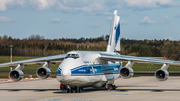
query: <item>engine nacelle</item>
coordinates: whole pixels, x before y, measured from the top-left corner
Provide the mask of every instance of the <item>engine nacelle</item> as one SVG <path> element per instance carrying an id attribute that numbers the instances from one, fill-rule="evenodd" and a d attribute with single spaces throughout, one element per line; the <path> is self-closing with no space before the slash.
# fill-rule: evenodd
<path id="1" fill-rule="evenodd" d="M 39 78 L 44 79 L 48 78 L 51 74 L 51 70 L 49 68 L 45 67 L 39 67 L 36 72 L 36 74 Z"/>
<path id="2" fill-rule="evenodd" d="M 167 80 L 169 76 L 169 72 L 167 70 L 163 69 L 160 69 L 155 72 L 155 76 L 158 80 L 163 81 Z"/>
<path id="3" fill-rule="evenodd" d="M 130 67 L 122 67 L 120 70 L 120 74 L 123 79 L 128 79 L 132 77 L 134 73 L 133 69 Z"/>
<path id="4" fill-rule="evenodd" d="M 16 82 L 21 80 L 23 78 L 24 74 L 21 70 L 15 69 L 13 70 L 9 73 L 10 79 Z"/>

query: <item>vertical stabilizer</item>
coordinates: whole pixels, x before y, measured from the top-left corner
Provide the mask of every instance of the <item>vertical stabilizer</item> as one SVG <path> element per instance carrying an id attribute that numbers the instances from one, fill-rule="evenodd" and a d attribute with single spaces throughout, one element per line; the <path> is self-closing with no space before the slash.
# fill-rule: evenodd
<path id="1" fill-rule="evenodd" d="M 116 51 L 120 51 L 120 37 L 115 48 Z"/>
<path id="2" fill-rule="evenodd" d="M 121 17 L 117 16 L 117 10 L 114 11 L 114 16 L 113 17 L 111 29 L 110 33 L 109 38 L 107 49 L 106 51 L 110 53 L 116 51 L 114 50 L 119 51 L 120 51 L 120 18 Z"/>

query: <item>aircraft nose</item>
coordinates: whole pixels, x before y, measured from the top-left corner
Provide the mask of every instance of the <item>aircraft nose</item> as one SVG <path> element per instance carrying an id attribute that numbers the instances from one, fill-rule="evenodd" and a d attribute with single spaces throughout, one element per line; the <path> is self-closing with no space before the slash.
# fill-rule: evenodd
<path id="1" fill-rule="evenodd" d="M 62 76 L 64 80 L 68 80 L 69 79 L 71 75 L 71 71 L 69 70 L 62 70 L 61 75 Z"/>

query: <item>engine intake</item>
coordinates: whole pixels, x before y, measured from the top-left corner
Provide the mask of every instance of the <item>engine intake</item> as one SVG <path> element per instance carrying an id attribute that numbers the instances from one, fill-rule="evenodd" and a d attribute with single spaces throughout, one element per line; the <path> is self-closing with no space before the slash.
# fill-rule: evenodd
<path id="1" fill-rule="evenodd" d="M 163 81 L 167 80 L 169 76 L 169 72 L 167 70 L 163 69 L 160 69 L 155 72 L 155 76 L 158 80 Z"/>
<path id="2" fill-rule="evenodd" d="M 120 70 L 120 74 L 123 79 L 128 79 L 132 77 L 134 73 L 133 69 L 129 67 L 122 67 Z"/>
<path id="3" fill-rule="evenodd" d="M 49 68 L 45 67 L 39 67 L 36 72 L 36 74 L 39 78 L 44 79 L 48 78 L 51 74 L 51 70 Z"/>
<path id="4" fill-rule="evenodd" d="M 15 69 L 13 70 L 9 73 L 10 79 L 16 82 L 20 81 L 23 77 L 24 75 L 24 74 L 21 70 Z"/>

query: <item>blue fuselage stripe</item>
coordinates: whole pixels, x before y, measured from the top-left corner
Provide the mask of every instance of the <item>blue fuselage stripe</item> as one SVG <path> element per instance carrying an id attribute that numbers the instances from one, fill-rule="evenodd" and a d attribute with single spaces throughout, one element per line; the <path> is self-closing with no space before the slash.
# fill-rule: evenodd
<path id="1" fill-rule="evenodd" d="M 76 67 L 72 69 L 71 70 L 71 76 L 89 76 L 102 75 L 115 74 L 119 74 L 119 71 L 122 66 L 122 65 L 121 63 L 118 63 L 114 64 L 97 64 L 87 65 L 83 65 Z M 61 71 L 60 66 L 57 71 L 57 76 L 61 76 Z"/>

